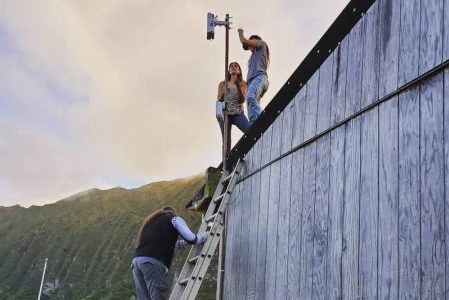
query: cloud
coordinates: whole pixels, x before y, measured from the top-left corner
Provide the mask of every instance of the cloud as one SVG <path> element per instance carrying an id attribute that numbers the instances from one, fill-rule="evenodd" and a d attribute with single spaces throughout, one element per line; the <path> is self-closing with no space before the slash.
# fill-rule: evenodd
<path id="1" fill-rule="evenodd" d="M 0 118 L 0 205 L 19 203 L 24 205 L 48 203 L 75 192 L 93 187 L 126 186 L 128 182 L 145 182 L 187 176 L 201 172 L 209 165 L 217 165 L 221 158 L 220 133 L 214 115 L 214 104 L 217 84 L 223 76 L 224 30 L 217 27 L 215 40 L 207 41 L 205 37 L 205 17 L 209 10 L 223 18 L 227 11 L 233 16 L 234 28 L 242 26 L 247 34 L 258 33 L 269 43 L 272 61 L 269 71 L 270 89 L 262 101 L 265 106 L 343 8 L 347 1 L 266 1 L 262 7 L 258 1 L 171 1 L 159 2 L 138 0 L 134 1 L 61 1 L 51 0 L 36 2 L 3 0 L 0 15 Z M 230 59 L 240 62 L 245 72 L 249 53 L 242 50 L 235 29 L 230 34 Z M 241 134 L 234 130 L 233 140 L 237 141 Z"/>

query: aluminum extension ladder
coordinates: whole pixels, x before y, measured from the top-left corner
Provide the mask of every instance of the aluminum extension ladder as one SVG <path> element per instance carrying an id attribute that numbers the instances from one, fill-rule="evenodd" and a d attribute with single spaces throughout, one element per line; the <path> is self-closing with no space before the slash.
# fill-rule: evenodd
<path id="1" fill-rule="evenodd" d="M 202 234 L 207 233 L 207 241 L 202 245 L 196 245 L 192 246 L 178 279 L 175 284 L 170 296 L 169 300 L 190 300 L 195 298 L 201 285 L 208 268 L 211 260 L 220 241 L 224 230 L 224 215 L 228 202 L 230 196 L 238 178 L 239 173 L 244 162 L 240 159 L 230 174 L 223 173 L 208 208 L 204 218 L 205 222 L 203 221 L 197 234 Z"/>

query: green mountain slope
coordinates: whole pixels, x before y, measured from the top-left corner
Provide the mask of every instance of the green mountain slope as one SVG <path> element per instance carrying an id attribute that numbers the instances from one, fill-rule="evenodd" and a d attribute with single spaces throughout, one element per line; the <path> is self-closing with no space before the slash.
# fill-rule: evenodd
<path id="1" fill-rule="evenodd" d="M 173 205 L 193 229 L 197 229 L 200 223 L 200 214 L 184 209 L 185 204 L 195 195 L 204 182 L 204 176 L 196 176 L 190 178 L 150 184 L 136 189 L 129 190 L 118 188 L 104 191 L 93 189 L 73 196 L 53 204 L 24 208 L 17 206 L 6 208 L 0 207 L 0 299 L 36 299 L 45 258 L 49 257 L 43 299 L 133 299 L 134 287 L 130 266 L 133 250 L 133 242 L 137 231 L 145 216 L 164 205 Z M 177 277 L 188 250 L 177 251 L 171 270 L 173 276 Z M 210 280 L 202 290 L 198 299 L 215 299 L 214 282 Z M 212 270 L 209 277 L 215 277 L 216 270 Z"/>

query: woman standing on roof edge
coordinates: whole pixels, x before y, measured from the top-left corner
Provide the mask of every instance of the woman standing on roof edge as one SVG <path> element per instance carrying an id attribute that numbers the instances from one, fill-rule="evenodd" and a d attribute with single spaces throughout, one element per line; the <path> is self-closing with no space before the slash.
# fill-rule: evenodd
<path id="1" fill-rule="evenodd" d="M 174 208 L 170 206 L 166 206 L 148 216 L 143 222 L 137 235 L 135 245 L 135 253 L 132 262 L 133 275 L 136 287 L 137 299 L 142 300 L 152 299 L 153 300 L 167 299 L 169 295 L 170 284 L 168 274 L 174 252 L 174 248 L 182 248 L 188 244 L 200 244 L 205 242 L 207 236 L 198 235 L 194 234 L 189 228 L 186 223 L 181 217 L 177 216 Z M 179 234 L 182 240 L 177 240 Z"/>
<path id="2" fill-rule="evenodd" d="M 248 88 L 246 97 L 247 99 L 248 115 L 250 124 L 252 125 L 261 113 L 260 100 L 267 90 L 269 85 L 267 70 L 270 60 L 269 53 L 269 49 L 265 41 L 264 41 L 257 35 L 253 35 L 248 39 L 245 38 L 243 34 L 243 29 L 238 29 L 239 37 L 244 50 L 250 50 L 252 53 L 249 60 L 247 79 Z"/>
<path id="3" fill-rule="evenodd" d="M 220 82 L 218 86 L 218 95 L 217 97 L 218 101 L 225 102 L 227 106 L 228 122 L 228 134 L 229 140 L 228 147 L 230 150 L 230 142 L 231 126 L 235 124 L 245 135 L 250 128 L 250 124 L 244 113 L 243 104 L 245 101 L 245 96 L 247 88 L 247 84 L 243 79 L 240 65 L 236 62 L 231 62 L 228 69 L 227 78 L 227 88 L 228 90 L 226 99 L 224 99 L 225 89 L 224 81 Z M 224 138 L 224 120 L 217 115 L 217 119 L 219 123 L 222 135 Z"/>

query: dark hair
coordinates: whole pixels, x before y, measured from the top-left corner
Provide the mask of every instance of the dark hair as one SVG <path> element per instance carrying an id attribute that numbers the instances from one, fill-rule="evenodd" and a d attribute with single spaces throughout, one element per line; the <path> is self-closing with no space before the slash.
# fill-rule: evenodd
<path id="1" fill-rule="evenodd" d="M 243 80 L 241 66 L 236 62 L 231 62 L 228 67 L 227 78 L 228 82 L 231 78 L 231 75 L 229 70 L 231 65 L 234 64 L 236 64 L 238 67 L 240 72 L 241 73 L 237 75 L 237 76 L 241 82 Z"/>
<path id="2" fill-rule="evenodd" d="M 251 35 L 249 39 L 250 40 L 262 40 L 262 38 L 260 36 L 256 35 Z M 268 45 L 266 45 L 267 51 L 267 59 L 269 62 L 270 58 L 269 49 Z M 244 51 L 245 50 L 248 50 L 249 48 L 245 46 L 243 46 Z"/>
<path id="3" fill-rule="evenodd" d="M 145 218 L 140 228 L 136 237 L 135 244 L 135 248 L 136 246 L 137 248 L 141 241 L 142 233 L 146 226 L 148 225 L 157 217 L 164 214 L 170 214 L 168 213 L 175 215 L 176 211 L 174 207 L 170 206 L 166 206 L 154 212 Z"/>
<path id="4" fill-rule="evenodd" d="M 256 35 L 251 35 L 249 39 L 252 40 L 252 39 L 257 40 L 262 40 L 260 36 Z"/>

